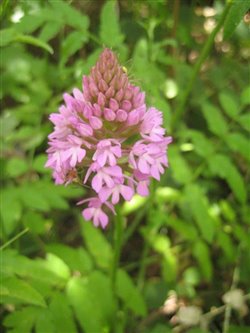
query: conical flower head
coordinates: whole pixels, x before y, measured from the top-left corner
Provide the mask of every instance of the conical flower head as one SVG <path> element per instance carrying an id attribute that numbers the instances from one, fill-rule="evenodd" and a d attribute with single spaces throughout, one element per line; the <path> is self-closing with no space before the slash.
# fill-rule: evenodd
<path id="1" fill-rule="evenodd" d="M 59 113 L 50 115 L 50 119 L 54 126 L 54 130 L 49 136 L 48 160 L 46 166 L 53 169 L 53 176 L 57 184 L 68 184 L 72 182 L 76 182 L 82 185 L 88 185 L 92 190 L 93 196 L 80 201 L 79 204 L 87 203 L 88 207 L 83 210 L 83 217 L 88 220 L 92 220 L 95 226 L 107 227 L 108 221 L 108 211 L 115 213 L 114 206 L 122 200 L 130 201 L 135 193 L 145 196 L 149 195 L 149 185 L 152 178 L 159 180 L 168 165 L 167 152 L 168 144 L 172 142 L 172 137 L 165 137 L 165 131 L 162 125 L 163 121 L 161 112 L 152 107 L 147 109 L 145 102 L 145 94 L 137 87 L 130 83 L 127 75 L 119 64 L 116 56 L 110 49 L 104 49 L 90 75 L 83 77 L 83 91 L 73 88 L 73 96 L 64 93 L 65 104 L 59 108 Z"/>
<path id="2" fill-rule="evenodd" d="M 109 121 L 123 122 L 127 120 L 129 112 L 143 106 L 145 102 L 145 94 L 138 88 L 129 83 L 129 80 L 121 65 L 119 65 L 116 55 L 110 49 L 105 49 L 102 53 L 96 65 L 92 68 L 90 76 L 83 76 L 83 92 L 85 100 L 98 108 L 101 108 L 101 114 L 103 118 Z"/>

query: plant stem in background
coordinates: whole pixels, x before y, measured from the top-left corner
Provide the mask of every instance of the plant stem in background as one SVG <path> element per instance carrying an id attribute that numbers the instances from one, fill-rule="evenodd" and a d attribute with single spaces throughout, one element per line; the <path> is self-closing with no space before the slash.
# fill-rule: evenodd
<path id="1" fill-rule="evenodd" d="M 231 1 L 227 3 L 227 4 L 216 26 L 207 40 L 194 67 L 192 72 L 191 77 L 183 94 L 181 98 L 180 103 L 177 109 L 173 115 L 172 120 L 171 128 L 171 132 L 173 132 L 181 117 L 184 113 L 186 109 L 186 104 L 189 96 L 191 92 L 202 65 L 208 56 L 212 48 L 215 37 L 222 27 L 233 2 L 234 1 Z"/>
<path id="2" fill-rule="evenodd" d="M 111 278 L 112 288 L 115 293 L 116 277 L 120 258 L 122 242 L 123 224 L 123 218 L 120 205 L 118 206 L 116 211 L 117 213 L 115 220 L 114 227 L 114 255 L 111 270 Z"/>
<path id="3" fill-rule="evenodd" d="M 29 228 L 25 228 L 24 230 L 19 233 L 15 236 L 0 247 L 0 251 L 4 249 L 14 242 L 22 236 L 29 231 Z"/>
<path id="4" fill-rule="evenodd" d="M 122 245 L 123 225 L 123 218 L 121 206 L 118 205 L 116 210 L 116 214 L 114 226 L 114 233 L 113 240 L 114 244 L 113 248 L 114 250 L 114 254 L 111 269 L 111 282 L 112 290 L 114 295 L 115 303 L 115 314 L 113 326 L 114 328 L 114 333 L 122 333 L 123 331 L 124 322 L 124 318 L 118 318 L 119 315 L 118 310 L 119 310 L 118 301 L 116 294 L 116 290 L 117 272 L 118 271 L 121 252 Z"/>

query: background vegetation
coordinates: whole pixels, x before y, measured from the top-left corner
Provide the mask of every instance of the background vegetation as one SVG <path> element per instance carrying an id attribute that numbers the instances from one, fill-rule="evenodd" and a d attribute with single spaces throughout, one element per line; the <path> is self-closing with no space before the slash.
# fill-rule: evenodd
<path id="1" fill-rule="evenodd" d="M 250 117 L 249 109 L 250 101 L 249 65 L 250 51 L 248 0 L 222 1 L 170 0 L 120 1 L 4 0 L 1 4 L 1 137 L 1 179 L 3 186 L 1 197 L 1 326 L 2 332 L 17 333 L 77 333 L 139 332 L 154 333 L 181 332 L 222 332 L 239 333 L 250 332 L 249 300 L 250 252 L 250 210 L 248 205 L 250 148 L 249 143 Z M 166 130 L 173 136 L 174 142 L 169 149 L 170 166 L 160 183 L 154 184 L 150 197 L 145 199 L 138 197 L 122 207 L 126 224 L 120 265 L 115 292 L 110 285 L 110 263 L 114 254 L 112 244 L 114 222 L 104 232 L 81 220 L 80 207 L 74 207 L 77 200 L 88 194 L 84 188 L 57 186 L 52 183 L 50 171 L 45 169 L 47 137 L 52 128 L 47 115 L 56 111 L 62 100 L 62 93 L 81 86 L 82 74 L 88 74 L 104 46 L 112 47 L 127 70 L 132 81 L 146 91 L 148 105 L 153 105 L 163 111 Z"/>

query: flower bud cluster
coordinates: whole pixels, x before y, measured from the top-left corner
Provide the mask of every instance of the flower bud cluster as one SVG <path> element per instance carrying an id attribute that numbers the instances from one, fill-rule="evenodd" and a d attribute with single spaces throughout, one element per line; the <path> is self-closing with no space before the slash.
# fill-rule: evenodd
<path id="1" fill-rule="evenodd" d="M 104 49 L 98 61 L 91 71 L 91 75 L 83 77 L 83 91 L 73 88 L 73 96 L 64 93 L 64 104 L 59 109 L 59 113 L 50 114 L 50 119 L 54 126 L 54 130 L 49 136 L 48 160 L 45 166 L 53 169 L 53 176 L 56 184 L 68 184 L 74 181 L 91 187 L 94 195 L 79 202 L 79 204 L 86 203 L 88 207 L 83 210 L 82 214 L 85 220 L 92 220 L 95 226 L 107 227 L 108 221 L 108 210 L 115 214 L 114 206 L 122 199 L 130 201 L 135 193 L 145 196 L 149 195 L 149 185 L 152 178 L 159 180 L 168 164 L 167 155 L 167 147 L 173 138 L 165 136 L 165 131 L 163 127 L 162 113 L 153 107 L 147 108 L 145 102 L 145 93 L 129 82 L 127 75 L 119 64 L 115 54 L 109 49 Z"/>

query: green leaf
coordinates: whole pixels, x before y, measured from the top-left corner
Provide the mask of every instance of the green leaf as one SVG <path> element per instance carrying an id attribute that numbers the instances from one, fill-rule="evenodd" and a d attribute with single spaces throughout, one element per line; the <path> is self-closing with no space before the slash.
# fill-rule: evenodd
<path id="1" fill-rule="evenodd" d="M 98 307 L 103 318 L 103 322 L 105 322 L 107 326 L 110 326 L 114 319 L 115 309 L 115 304 L 114 295 L 113 291 L 111 287 L 111 282 L 109 278 L 105 275 L 99 271 L 94 271 L 94 272 L 90 274 L 88 284 L 89 282 L 89 289 L 93 297 L 97 301 L 98 305 Z"/>
<path id="2" fill-rule="evenodd" d="M 147 311 L 145 302 L 143 298 L 138 289 L 137 289 L 129 275 L 125 271 L 120 269 L 117 274 L 116 289 L 117 294 L 123 301 L 127 307 L 133 311 L 136 315 L 145 316 Z"/>
<path id="3" fill-rule="evenodd" d="M 246 160 L 250 161 L 250 146 L 249 139 L 242 134 L 240 133 L 231 133 L 226 136 L 226 142 L 231 149 L 236 152 L 239 152 L 242 156 L 246 158 Z"/>
<path id="4" fill-rule="evenodd" d="M 25 173 L 29 168 L 29 167 L 26 160 L 20 158 L 14 157 L 10 159 L 7 164 L 7 172 L 10 177 L 14 177 L 14 178 L 19 176 Z"/>
<path id="5" fill-rule="evenodd" d="M 37 307 L 33 307 L 29 306 L 24 308 L 20 310 L 16 310 L 13 312 L 7 315 L 4 320 L 4 326 L 10 328 L 14 328 L 16 333 L 29 333 L 31 332 L 37 317 L 38 316 L 41 309 Z"/>
<path id="6" fill-rule="evenodd" d="M 115 1 L 111 1 L 109 0 L 103 5 L 101 13 L 100 32 L 100 36 L 101 40 L 105 46 L 110 47 L 116 47 L 123 43 L 124 37 L 120 30 L 118 15 L 116 5 L 117 7 L 117 2 Z M 111 31 L 112 33 L 112 39 L 111 36 Z"/>
<path id="7" fill-rule="evenodd" d="M 4 209 L 1 209 L 0 212 L 3 222 L 2 229 L 3 227 L 3 232 L 8 236 L 14 231 L 17 226 L 21 216 L 22 208 L 21 204 L 17 196 L 16 195 L 16 190 L 14 187 L 10 187 L 8 188 L 7 188 L 1 192 L 1 204 Z"/>
<path id="8" fill-rule="evenodd" d="M 188 221 L 184 221 L 177 218 L 174 218 L 170 216 L 168 216 L 166 220 L 167 221 L 167 225 L 171 227 L 180 235 L 185 239 L 192 240 L 194 240 L 198 238 L 198 234 L 196 228 L 192 225 L 189 224 Z"/>
<path id="9" fill-rule="evenodd" d="M 33 36 L 22 34 L 21 34 L 13 28 L 8 28 L 10 29 L 4 29 L 0 31 L 0 47 L 6 46 L 10 44 L 11 43 L 18 42 L 30 44 L 44 49 L 50 53 L 53 54 L 53 50 L 50 45 L 39 39 Z"/>
<path id="10" fill-rule="evenodd" d="M 246 113 L 242 115 L 240 115 L 237 119 L 237 120 L 244 129 L 250 132 L 250 112 L 249 112 L 247 113 Z"/>
<path id="11" fill-rule="evenodd" d="M 234 119 L 238 115 L 240 111 L 240 107 L 235 97 L 233 97 L 232 93 L 225 93 L 223 92 L 219 94 L 219 100 L 222 107 L 226 114 L 230 117 Z"/>
<path id="12" fill-rule="evenodd" d="M 46 307 L 46 304 L 41 294 L 27 283 L 17 278 L 13 277 L 9 278 L 2 281 L 1 297 L 1 302 L 7 303 L 13 301 L 20 303 L 36 305 L 43 307 Z"/>
<path id="13" fill-rule="evenodd" d="M 8 28 L 6 29 L 0 30 L 0 47 L 6 46 L 7 45 L 11 43 L 12 43 L 15 38 L 17 34 L 17 32 L 12 28 Z"/>
<path id="14" fill-rule="evenodd" d="M 24 224 L 29 230 L 35 234 L 41 234 L 45 233 L 46 229 L 46 224 L 47 220 L 45 220 L 43 216 L 40 214 L 32 211 L 28 211 L 23 217 L 22 220 Z"/>
<path id="15" fill-rule="evenodd" d="M 209 161 L 209 167 L 212 173 L 226 180 L 228 184 L 238 200 L 243 204 L 246 200 L 246 190 L 244 184 L 243 178 L 242 177 L 237 169 L 228 157 L 224 155 L 217 154 L 213 156 L 212 156 Z"/>
<path id="16" fill-rule="evenodd" d="M 49 202 L 47 198 L 41 193 L 37 191 L 33 185 L 34 184 L 24 184 L 24 185 L 18 188 L 17 191 L 18 198 L 22 201 L 24 205 L 28 208 L 36 209 L 40 211 L 49 211 Z"/>
<path id="17" fill-rule="evenodd" d="M 192 214 L 201 233 L 203 239 L 211 243 L 213 239 L 214 235 L 214 222 L 212 218 L 210 216 L 208 212 L 209 207 L 207 199 L 198 185 L 194 184 L 191 184 L 186 187 L 185 191 L 186 199 L 189 205 L 191 210 L 191 214 Z"/>
<path id="18" fill-rule="evenodd" d="M 222 136 L 222 137 L 226 135 L 228 131 L 228 127 L 226 122 L 223 116 L 218 108 L 213 105 L 209 103 L 205 103 L 202 107 L 202 111 L 208 125 L 208 127 L 211 131 L 213 133 L 220 137 Z"/>
<path id="19" fill-rule="evenodd" d="M 89 20 L 88 16 L 82 14 L 79 10 L 75 8 L 71 5 L 64 1 L 60 0 L 55 1 L 53 0 L 49 0 L 49 2 L 52 8 L 63 21 L 65 23 L 74 28 L 78 30 L 85 39 L 86 42 L 87 40 L 87 31 L 89 24 Z"/>
<path id="20" fill-rule="evenodd" d="M 192 177 L 192 173 L 186 161 L 183 157 L 183 155 L 179 152 L 175 146 L 171 146 L 168 151 L 169 159 L 169 160 L 171 164 L 171 172 L 173 172 L 173 176 L 176 181 L 181 184 L 185 184 L 191 181 Z"/>
<path id="21" fill-rule="evenodd" d="M 103 327 L 101 319 L 101 315 L 98 310 L 98 300 L 94 300 L 89 289 L 88 280 L 86 279 L 81 279 L 74 277 L 68 283 L 66 291 L 68 299 L 70 303 L 74 310 L 77 319 L 84 332 L 88 333 L 99 332 L 103 332 Z"/>
<path id="22" fill-rule="evenodd" d="M 46 19 L 46 18 L 41 15 L 36 15 L 35 13 L 31 15 L 27 15 L 27 14 L 22 17 L 21 21 L 16 24 L 15 25 L 16 30 L 19 32 L 27 34 L 33 33 L 36 30 L 43 24 Z M 37 13 L 40 13 L 40 11 L 38 12 L 37 10 Z"/>
<path id="23" fill-rule="evenodd" d="M 76 325 L 74 321 L 72 310 L 69 305 L 68 301 L 65 295 L 57 292 L 55 292 L 52 299 L 51 303 L 49 307 L 52 318 L 52 321 L 54 325 L 56 333 L 61 333 L 65 332 L 70 333 L 77 333 L 77 330 Z"/>
<path id="24" fill-rule="evenodd" d="M 222 249 L 227 259 L 231 262 L 232 262 L 236 259 L 235 258 L 237 252 L 235 247 L 229 235 L 222 231 L 219 231 L 217 235 L 218 242 Z"/>
<path id="25" fill-rule="evenodd" d="M 35 332 L 38 333 L 56 333 L 55 327 L 53 322 L 52 313 L 48 310 L 50 309 L 43 309 L 40 311 L 35 324 Z M 63 319 L 64 321 L 64 318 Z"/>
<path id="26" fill-rule="evenodd" d="M 63 66 L 73 54 L 75 54 L 78 50 L 82 48 L 84 44 L 87 40 L 83 33 L 81 32 L 76 31 L 72 32 L 63 40 L 62 45 L 62 53 L 61 57 L 60 66 Z"/>
<path id="27" fill-rule="evenodd" d="M 214 151 L 214 147 L 211 141 L 201 132 L 194 130 L 190 130 L 192 131 L 189 131 L 191 139 L 194 145 L 194 148 L 197 153 L 198 154 L 206 159 L 207 159 L 212 155 Z"/>
<path id="28" fill-rule="evenodd" d="M 224 24 L 224 39 L 228 39 L 231 36 L 238 25 L 243 18 L 243 17 L 249 9 L 250 7 L 250 0 L 239 1 L 235 0 L 232 5 L 230 9 Z"/>
<path id="29" fill-rule="evenodd" d="M 193 254 L 195 258 L 196 258 L 198 262 L 202 272 L 205 278 L 209 281 L 211 280 L 212 276 L 212 270 L 213 268 L 212 263 L 210 258 L 209 249 L 205 242 L 199 241 L 197 241 L 194 245 L 193 250 Z"/>
<path id="30" fill-rule="evenodd" d="M 49 286 L 53 286 L 62 287 L 65 283 L 65 279 L 61 277 L 49 269 L 51 268 L 47 264 L 45 260 L 41 259 L 36 260 L 32 260 L 26 257 L 19 255 L 13 250 L 4 250 L 2 258 L 2 266 L 0 267 L 1 271 L 5 273 L 6 276 L 12 276 L 15 274 L 26 279 L 27 277 L 31 283 L 36 282 L 48 285 Z"/>
<path id="31" fill-rule="evenodd" d="M 244 106 L 246 105 L 250 105 L 250 85 L 248 86 L 244 89 L 243 90 L 241 94 L 241 102 Z"/>
<path id="32" fill-rule="evenodd" d="M 70 272 L 69 268 L 64 261 L 55 255 L 50 253 L 47 253 L 46 258 L 46 266 L 49 270 L 53 272 L 60 277 L 66 280 L 68 280 L 70 277 Z"/>
<path id="33" fill-rule="evenodd" d="M 55 53 L 54 52 L 51 46 L 43 41 L 35 37 L 27 35 L 17 35 L 15 39 L 12 41 L 18 42 L 30 44 L 41 48 L 47 51 L 51 54 Z"/>
<path id="34" fill-rule="evenodd" d="M 155 250 L 163 256 L 164 260 L 162 260 L 163 275 L 165 280 L 170 283 L 176 280 L 177 276 L 177 261 L 172 249 L 170 240 L 167 236 L 158 234 L 155 234 L 150 240 L 154 249 Z"/>
<path id="35" fill-rule="evenodd" d="M 43 26 L 39 36 L 39 39 L 45 42 L 47 42 L 55 37 L 60 31 L 60 30 L 62 27 L 63 22 L 56 22 L 51 21 L 53 22 L 45 22 L 47 23 Z"/>
<path id="36" fill-rule="evenodd" d="M 92 225 L 92 223 L 83 221 L 82 226 L 82 231 L 86 246 L 88 250 L 95 260 L 96 263 L 99 267 L 104 268 L 109 268 L 112 256 L 112 249 L 110 245 L 100 230 Z"/>
<path id="37" fill-rule="evenodd" d="M 84 274 L 88 273 L 92 270 L 93 266 L 92 260 L 87 252 L 84 248 L 72 248 L 68 246 L 61 244 L 49 244 L 46 248 L 48 252 L 50 252 L 56 255 L 62 259 L 68 266 L 71 270 L 73 272 L 79 272 L 84 275 Z"/>

